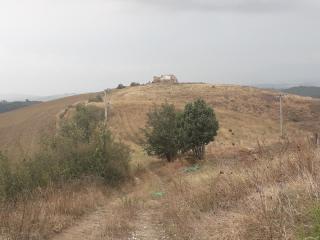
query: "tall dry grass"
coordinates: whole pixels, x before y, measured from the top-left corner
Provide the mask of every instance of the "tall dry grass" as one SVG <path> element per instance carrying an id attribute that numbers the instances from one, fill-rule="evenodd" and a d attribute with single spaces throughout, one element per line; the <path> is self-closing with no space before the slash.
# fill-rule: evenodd
<path id="1" fill-rule="evenodd" d="M 134 232 L 136 227 L 135 222 L 138 216 L 139 212 L 143 207 L 143 203 L 142 200 L 133 196 L 133 197 L 128 196 L 122 198 L 117 202 L 113 203 L 113 208 L 111 211 L 110 217 L 105 220 L 105 226 L 104 233 L 100 239 L 106 240 L 121 239 L 130 239 L 130 238 Z"/>
<path id="2" fill-rule="evenodd" d="M 184 177 L 175 180 L 171 186 L 168 195 L 163 201 L 163 206 L 161 220 L 169 236 L 173 239 L 297 239 L 298 234 L 301 229 L 312 229 L 312 224 L 307 217 L 310 210 L 319 200 L 320 189 L 319 184 L 320 157 L 319 150 L 307 143 L 303 142 L 294 143 L 282 142 L 281 145 L 272 148 L 261 146 L 257 148 L 247 160 L 230 164 L 221 162 L 218 166 L 223 167 L 223 171 L 212 169 L 212 173 L 198 173 L 191 179 Z"/>
<path id="3" fill-rule="evenodd" d="M 21 240 L 38 239 L 40 240 L 47 239 L 52 235 L 60 232 L 64 229 L 71 225 L 78 219 L 85 214 L 96 209 L 106 201 L 106 197 L 109 193 L 105 187 L 90 180 L 86 181 L 82 180 L 77 182 L 70 183 L 60 187 L 49 187 L 45 189 L 39 189 L 28 196 L 21 197 L 14 201 L 1 203 L 0 220 L 0 236 L 4 236 L 7 240 Z"/>

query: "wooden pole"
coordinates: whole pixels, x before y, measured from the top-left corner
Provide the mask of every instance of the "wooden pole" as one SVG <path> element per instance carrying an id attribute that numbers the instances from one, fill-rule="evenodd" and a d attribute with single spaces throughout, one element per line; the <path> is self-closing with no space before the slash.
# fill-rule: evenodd
<path id="1" fill-rule="evenodd" d="M 283 95 L 280 95 L 280 127 L 281 137 L 283 137 L 283 116 L 282 101 Z"/>
<path id="2" fill-rule="evenodd" d="M 107 92 L 109 90 L 104 90 L 105 98 L 104 96 L 105 108 L 105 125 L 107 125 L 108 117 L 108 107 Z"/>

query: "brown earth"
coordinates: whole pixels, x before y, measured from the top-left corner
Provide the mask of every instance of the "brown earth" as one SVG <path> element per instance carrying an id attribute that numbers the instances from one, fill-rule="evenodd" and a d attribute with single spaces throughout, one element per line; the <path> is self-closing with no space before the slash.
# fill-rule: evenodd
<path id="1" fill-rule="evenodd" d="M 299 146 L 292 144 L 293 151 L 284 147 L 287 141 L 279 139 L 279 109 L 278 92 L 247 87 L 203 84 L 179 84 L 169 85 L 153 84 L 112 91 L 110 118 L 108 124 L 112 131 L 117 137 L 131 146 L 133 150 L 133 166 L 141 168 L 142 176 L 136 176 L 136 186 L 132 188 L 130 193 L 116 199 L 111 200 L 104 206 L 84 217 L 74 225 L 54 237 L 53 240 L 87 239 L 99 240 L 106 239 L 279 239 L 295 239 L 297 226 L 292 223 L 296 218 L 295 213 L 302 213 L 307 207 L 306 201 L 313 201 L 312 194 L 319 194 L 317 173 L 320 167 L 319 151 L 314 152 L 307 148 L 301 151 Z M 154 106 L 166 102 L 175 104 L 178 109 L 182 109 L 185 104 L 198 98 L 203 98 L 214 108 L 221 126 L 216 142 L 207 148 L 207 161 L 201 164 L 201 169 L 194 173 L 186 174 L 184 170 L 189 164 L 183 161 L 167 165 L 155 159 L 151 159 L 143 154 L 139 142 L 141 135 L 140 129 L 144 126 L 147 112 Z M 8 154 L 16 159 L 32 154 L 37 148 L 40 137 L 44 132 L 54 129 L 61 113 L 65 112 L 69 105 L 87 101 L 91 94 L 62 99 L 0 115 L 0 149 L 7 149 Z M 292 95 L 286 95 L 284 102 L 284 113 L 285 133 L 290 141 L 298 139 L 309 140 L 314 132 L 320 132 L 320 100 Z M 286 210 L 290 210 L 290 222 L 277 224 L 277 220 L 288 218 Z M 151 194 L 160 191 L 165 193 L 164 197 L 154 198 Z M 297 193 L 304 203 L 295 202 Z M 89 103 L 103 107 L 104 103 Z M 284 195 L 290 204 L 281 199 Z M 285 209 L 284 213 L 277 210 Z"/>

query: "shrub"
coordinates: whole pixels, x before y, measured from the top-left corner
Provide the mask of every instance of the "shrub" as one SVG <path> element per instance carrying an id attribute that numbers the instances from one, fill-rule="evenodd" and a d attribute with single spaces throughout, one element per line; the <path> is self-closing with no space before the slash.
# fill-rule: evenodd
<path id="1" fill-rule="evenodd" d="M 103 102 L 104 100 L 102 95 L 99 94 L 93 97 L 89 98 L 88 102 L 90 103 L 91 102 Z"/>
<path id="2" fill-rule="evenodd" d="M 133 81 L 130 85 L 131 87 L 140 86 L 140 83 L 134 82 Z"/>
<path id="3" fill-rule="evenodd" d="M 85 105 L 78 105 L 75 113 L 71 119 L 63 123 L 62 127 L 54 137 L 43 137 L 41 145 L 41 150 L 35 155 L 33 159 L 22 163 L 13 170 L 9 165 L 8 159 L 1 154 L 0 157 L 0 197 L 6 199 L 14 198 L 20 194 L 28 193 L 39 187 L 45 187 L 52 183 L 63 183 L 70 180 L 79 179 L 85 176 L 91 176 L 101 178 L 108 184 L 114 185 L 123 181 L 129 178 L 129 168 L 130 152 L 128 147 L 120 142 L 116 142 L 112 137 L 111 132 L 106 130 L 104 125 L 101 120 L 101 115 L 98 109 L 84 106 Z"/>
<path id="4" fill-rule="evenodd" d="M 205 148 L 206 145 L 213 141 L 217 133 L 219 126 L 215 116 L 214 110 L 202 100 L 200 99 L 192 103 L 190 103 L 185 106 L 184 112 L 181 113 L 176 111 L 174 105 L 164 104 L 159 108 L 156 108 L 149 113 L 148 114 L 148 119 L 146 127 L 144 130 L 144 134 L 146 139 L 145 148 L 146 152 L 150 155 L 156 155 L 160 157 L 165 158 L 170 162 L 176 157 L 179 152 L 185 152 L 192 151 L 195 158 L 200 160 L 204 158 Z"/>
<path id="5" fill-rule="evenodd" d="M 144 134 L 146 138 L 145 148 L 146 152 L 150 155 L 156 155 L 162 158 L 166 159 L 170 162 L 174 160 L 178 153 L 179 148 L 178 139 L 178 122 L 177 113 L 174 106 L 167 103 L 158 108 L 155 108 L 147 114 L 148 119 L 146 128 L 144 130 Z"/>
<path id="6" fill-rule="evenodd" d="M 117 87 L 117 89 L 122 89 L 126 88 L 123 84 L 119 84 Z"/>
<path id="7" fill-rule="evenodd" d="M 16 180 L 13 179 L 13 174 L 11 169 L 9 165 L 8 159 L 0 152 L 0 197 L 5 198 L 12 196 L 14 191 Z"/>
<path id="8" fill-rule="evenodd" d="M 76 111 L 71 120 L 67 120 L 62 123 L 61 128 L 59 133 L 64 137 L 72 139 L 75 141 L 83 141 L 88 142 L 90 141 L 90 137 L 96 128 L 98 123 L 104 119 L 104 110 L 98 107 L 94 106 L 86 106 L 82 104 L 78 104 L 76 107 Z"/>
<path id="9" fill-rule="evenodd" d="M 219 128 L 219 124 L 217 120 L 213 109 L 202 99 L 199 99 L 193 103 L 188 103 L 185 107 L 184 112 L 180 116 L 179 122 L 180 138 L 180 148 L 185 152 L 192 151 L 196 159 L 203 159 L 205 151 L 205 146 L 214 140 L 215 136 L 217 136 L 217 132 Z"/>

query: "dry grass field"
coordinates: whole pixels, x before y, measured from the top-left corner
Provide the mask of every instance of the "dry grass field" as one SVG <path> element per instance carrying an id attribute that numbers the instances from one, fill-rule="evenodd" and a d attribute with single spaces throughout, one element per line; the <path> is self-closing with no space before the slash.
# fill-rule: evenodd
<path id="1" fill-rule="evenodd" d="M 269 144 L 278 140 L 279 132 L 279 101 L 277 92 L 249 87 L 201 84 L 181 84 L 177 85 L 150 85 L 128 88 L 120 90 L 114 90 L 111 96 L 112 105 L 110 125 L 112 129 L 121 139 L 130 143 L 136 143 L 139 138 L 140 128 L 144 127 L 146 118 L 146 114 L 154 105 L 158 105 L 167 101 L 174 104 L 181 109 L 185 104 L 198 98 L 202 98 L 210 104 L 215 110 L 221 126 L 217 140 L 215 145 L 223 148 L 234 147 L 242 148 L 255 146 L 258 140 Z M 318 120 L 320 116 L 320 101 L 312 99 L 292 95 L 288 95 L 284 101 L 284 121 L 286 134 L 290 137 L 296 136 L 303 137 L 307 137 L 315 131 L 320 129 Z"/>
<path id="2" fill-rule="evenodd" d="M 47 102 L 21 109 L 6 113 L 0 114 L 0 151 L 6 152 L 10 159 L 18 159 L 20 160 L 29 156 L 38 149 L 39 142 L 42 135 L 52 132 L 56 126 L 56 122 L 59 116 L 59 113 L 63 112 L 68 106 L 80 102 L 86 101 L 92 94 L 86 94 L 82 95 L 74 96 L 53 101 Z"/>
<path id="3" fill-rule="evenodd" d="M 130 87 L 119 90 L 113 90 L 111 96 L 111 115 L 109 124 L 114 134 L 130 145 L 139 143 L 140 129 L 145 126 L 146 114 L 153 106 L 166 102 L 172 103 L 181 109 L 186 103 L 199 98 L 206 100 L 215 110 L 221 125 L 216 145 L 223 148 L 234 147 L 253 147 L 258 140 L 267 143 L 271 143 L 278 140 L 279 132 L 279 102 L 277 98 L 279 93 L 273 91 L 239 86 L 199 84 L 159 84 L 151 84 L 142 86 Z M 71 105 L 81 102 L 86 102 L 93 94 L 88 94 L 70 97 L 49 102 L 7 113 L 0 114 L 0 150 L 6 150 L 9 156 L 20 157 L 25 157 L 34 152 L 39 141 L 40 136 L 45 132 L 53 128 L 60 114 Z M 312 133 L 320 130 L 318 120 L 320 116 L 320 101 L 311 98 L 288 95 L 284 101 L 284 119 L 285 131 L 288 136 L 310 137 Z M 103 107 L 104 103 L 91 103 Z"/>
<path id="4" fill-rule="evenodd" d="M 111 94 L 111 110 L 108 125 L 117 138 L 131 146 L 134 181 L 119 189 L 110 191 L 99 184 L 81 183 L 84 187 L 74 186 L 66 186 L 57 194 L 50 194 L 50 189 L 43 193 L 30 203 L 19 202 L 10 209 L 2 210 L 0 216 L 1 221 L 0 230 L 9 228 L 9 239 L 100 240 L 112 239 L 149 240 L 175 239 L 179 240 L 240 239 L 304 239 L 312 234 L 315 223 L 311 213 L 313 209 L 320 207 L 320 188 L 319 184 L 320 152 L 309 142 L 314 132 L 320 132 L 320 102 L 311 98 L 289 95 L 284 99 L 285 139 L 279 138 L 279 104 L 277 92 L 248 87 L 201 84 L 158 85 L 154 84 L 113 90 Z M 213 106 L 221 126 L 217 140 L 207 148 L 206 160 L 195 167 L 183 158 L 170 164 L 144 154 L 139 143 L 141 136 L 140 128 L 144 126 L 147 112 L 154 106 L 166 102 L 173 103 L 181 110 L 186 103 L 201 97 Z M 0 115 L 0 149 L 7 149 L 8 154 L 16 159 L 34 152 L 41 133 L 55 126 L 60 114 L 70 105 L 80 102 L 86 102 L 91 95 L 81 95 L 31 107 L 6 114 Z M 26 214 L 35 218 L 32 222 L 25 219 Z M 89 103 L 103 107 L 103 103 Z M 34 207 L 35 202 L 40 208 Z"/>

